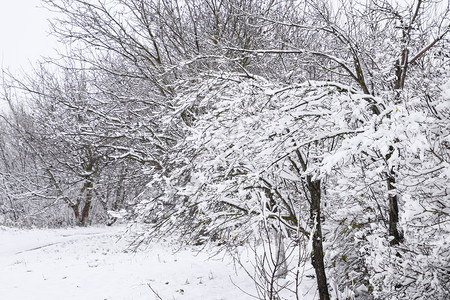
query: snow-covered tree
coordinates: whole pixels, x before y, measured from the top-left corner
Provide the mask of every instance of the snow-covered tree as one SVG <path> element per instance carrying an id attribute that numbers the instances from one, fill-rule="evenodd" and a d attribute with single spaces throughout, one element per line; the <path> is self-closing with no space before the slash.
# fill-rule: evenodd
<path id="1" fill-rule="evenodd" d="M 112 1 L 46 0 L 47 4 L 62 14 L 54 24 L 55 33 L 75 50 L 68 52 L 61 77 L 44 71 L 32 85 L 23 85 L 39 106 L 39 115 L 28 120 L 43 159 L 48 165 L 50 155 L 76 175 L 69 180 L 66 172 L 50 168 L 47 179 L 58 183 L 68 179 L 88 200 L 94 181 L 103 194 L 120 198 L 129 181 L 140 185 L 133 190 L 136 220 L 149 224 L 150 230 L 142 232 L 143 241 L 153 235 L 177 235 L 192 243 L 211 241 L 230 248 L 245 244 L 254 238 L 269 240 L 277 249 L 270 271 L 259 268 L 262 280 L 285 277 L 295 295 L 299 267 L 305 258 L 293 255 L 296 267 L 278 272 L 288 260 L 279 259 L 278 253 L 308 252 L 312 260 L 320 299 L 339 298 L 411 299 L 425 295 L 439 299 L 448 296 L 448 254 L 449 110 L 449 5 L 443 1 L 284 1 L 216 0 L 156 1 L 116 0 Z M 283 286 L 261 283 L 263 297 L 274 297 Z M 116 181 L 121 183 L 114 192 L 110 190 Z"/>
<path id="2" fill-rule="evenodd" d="M 256 28 L 271 25 L 292 28 L 286 31 L 299 36 L 313 35 L 321 38 L 314 43 L 302 43 L 295 38 L 280 49 L 275 42 L 269 41 L 261 48 L 225 47 L 230 50 L 250 57 L 273 56 L 290 58 L 294 55 L 320 70 L 314 78 L 335 79 L 321 84 L 329 88 L 333 86 L 341 96 L 333 98 L 325 108 L 335 114 L 317 116 L 314 110 L 300 121 L 284 124 L 278 132 L 285 130 L 286 140 L 277 140 L 273 134 L 268 139 L 266 126 L 262 133 L 257 132 L 259 121 L 271 129 L 277 127 L 273 120 L 284 119 L 280 104 L 264 115 L 265 108 L 271 105 L 260 84 L 250 84 L 241 78 L 247 77 L 258 82 L 258 75 L 267 74 L 272 89 L 291 89 L 278 66 L 253 74 L 235 75 L 213 73 L 213 79 L 200 79 L 201 83 L 180 96 L 181 111 L 192 105 L 196 120 L 186 146 L 189 164 L 173 178 L 156 178 L 167 189 L 145 203 L 144 215 L 157 207 L 169 208 L 170 213 L 163 213 L 160 225 L 176 224 L 175 228 L 186 228 L 185 233 L 201 233 L 228 228 L 223 224 L 230 224 L 229 233 L 235 227 L 245 228 L 263 216 L 280 220 L 287 225 L 293 210 L 286 198 L 277 188 L 281 181 L 271 171 L 282 163 L 295 158 L 290 167 L 299 170 L 308 192 L 315 183 L 321 196 L 325 195 L 326 210 L 330 224 L 340 225 L 341 231 L 326 229 L 326 246 L 330 248 L 329 264 L 334 266 L 333 276 L 338 285 L 334 292 L 338 294 L 345 290 L 348 295 L 366 297 L 370 294 L 385 297 L 401 297 L 408 295 L 408 282 L 375 268 L 380 259 L 365 259 L 366 251 L 377 254 L 394 253 L 383 258 L 383 264 L 389 266 L 401 253 L 405 235 L 401 219 L 410 194 L 424 195 L 415 183 L 416 192 L 407 192 L 401 185 L 412 182 L 412 165 L 419 153 L 430 153 L 430 159 L 435 161 L 421 173 L 430 172 L 442 179 L 435 189 L 443 189 L 448 182 L 445 159 L 447 132 L 445 102 L 438 91 L 448 78 L 442 70 L 448 68 L 448 53 L 441 45 L 448 31 L 448 7 L 439 3 L 422 2 L 407 4 L 377 1 L 366 4 L 346 3 L 337 8 L 318 3 L 305 4 L 306 10 L 295 20 L 276 13 L 261 17 L 242 8 L 242 12 Z M 438 296 L 445 291 L 445 273 L 436 273 L 439 278 Z M 179 179 L 182 174 L 196 184 L 180 188 Z M 328 94 L 307 78 L 300 81 L 314 86 L 311 92 Z M 292 135 L 297 146 L 287 150 L 279 146 L 289 141 Z M 442 204 L 433 217 L 444 218 L 446 205 Z M 162 195 L 176 196 L 181 202 L 163 200 Z M 379 252 L 376 243 L 386 244 L 389 251 Z M 273 199 L 278 197 L 281 204 L 273 211 Z M 295 195 L 296 188 L 290 187 L 286 195 Z M 260 169 L 272 175 L 259 177 Z M 249 63 L 244 70 L 258 70 Z M 285 210 L 284 215 L 276 217 L 282 206 Z M 329 293 L 321 286 L 324 300 Z M 221 225 L 209 227 L 217 219 Z M 203 211 L 214 211 L 213 218 Z M 184 217 L 178 224 L 175 215 Z M 294 158 L 290 157 L 295 149 L 299 149 Z M 305 198 L 308 193 L 304 193 L 296 199 Z M 281 93 L 288 99 L 294 96 Z M 333 213 L 336 208 L 342 215 Z M 412 145 L 405 137 L 413 139 Z M 314 159 L 306 161 L 310 154 Z M 267 154 L 277 153 L 273 158 Z M 444 142 L 429 142 L 436 139 Z M 428 164 L 420 161 L 421 166 Z"/>

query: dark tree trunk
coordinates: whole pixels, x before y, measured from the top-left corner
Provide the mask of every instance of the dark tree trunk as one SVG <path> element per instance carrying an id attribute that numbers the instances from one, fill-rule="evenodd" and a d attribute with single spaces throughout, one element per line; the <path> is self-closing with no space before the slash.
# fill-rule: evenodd
<path id="1" fill-rule="evenodd" d="M 321 219 L 321 201 L 320 180 L 314 181 L 308 176 L 308 188 L 311 196 L 310 211 L 311 216 L 311 220 L 315 225 L 312 245 L 313 247 L 312 260 L 312 264 L 315 270 L 320 300 L 330 300 L 329 296 L 326 276 L 324 262 L 324 254 L 322 242 Z"/>
<path id="2" fill-rule="evenodd" d="M 74 213 L 74 217 L 78 226 L 86 226 L 89 218 L 89 214 L 94 194 L 93 188 L 94 186 L 94 181 L 90 178 L 86 178 L 83 186 L 80 192 L 80 195 L 78 199 L 76 204 L 70 206 Z M 83 202 L 83 195 L 85 195 Z"/>
<path id="3" fill-rule="evenodd" d="M 389 235 L 393 237 L 393 238 L 390 242 L 391 245 L 396 245 L 402 242 L 403 238 L 398 229 L 399 212 L 398 203 L 398 196 L 396 195 L 395 188 L 396 179 L 395 178 L 395 173 L 392 168 L 385 173 L 388 193 L 389 215 L 389 227 L 388 231 Z M 390 146 L 389 148 L 389 152 L 386 156 L 386 161 L 389 161 L 394 151 L 394 147 Z"/>
<path id="4" fill-rule="evenodd" d="M 394 89 L 396 90 L 400 90 L 404 88 L 405 81 L 408 68 L 408 56 L 409 52 L 408 49 L 403 49 L 401 59 L 397 60 L 395 67 L 396 79 L 394 85 Z"/>
<path id="5" fill-rule="evenodd" d="M 387 179 L 388 198 L 389 204 L 389 235 L 393 237 L 393 240 L 390 242 L 392 246 L 398 244 L 402 241 L 402 237 L 399 232 L 397 227 L 399 211 L 398 206 L 398 199 L 397 195 L 392 194 L 391 191 L 395 190 L 394 183 L 395 185 L 395 179 L 392 173 L 392 176 L 388 176 Z"/>
<path id="6" fill-rule="evenodd" d="M 81 214 L 80 225 L 82 226 L 86 226 L 89 215 L 90 210 L 93 197 L 93 180 L 91 179 L 87 179 L 83 188 L 84 189 L 86 190 L 86 195 L 84 204 L 83 209 Z"/>
<path id="7" fill-rule="evenodd" d="M 310 196 L 310 218 L 312 225 L 316 228 L 313 228 L 314 233 L 312 243 L 313 250 L 311 256 L 312 260 L 312 264 L 315 270 L 320 300 L 329 300 L 330 298 L 328 291 L 327 281 L 324 262 L 324 254 L 322 241 L 321 218 L 321 181 L 319 180 L 313 181 L 311 176 L 307 176 L 306 179 L 307 186 Z M 303 157 L 299 150 L 295 151 L 302 168 L 304 173 L 307 169 L 307 163 Z M 300 168 L 291 160 L 295 168 L 301 176 Z"/>
<path id="8" fill-rule="evenodd" d="M 395 186 L 395 174 L 393 170 L 389 170 L 387 174 L 386 173 L 387 179 L 386 178 L 388 194 L 389 212 L 389 235 L 393 237 L 390 243 L 391 245 L 395 245 L 401 243 L 403 238 L 399 232 L 397 227 L 399 215 L 398 202 L 398 196 L 394 194 Z M 395 102 L 399 101 L 400 92 L 404 87 L 407 72 L 408 68 L 408 57 L 409 51 L 405 48 L 402 52 L 401 59 L 398 59 L 395 66 L 396 79 L 394 83 L 394 89 L 396 92 L 395 98 Z M 394 150 L 392 146 L 389 147 L 389 152 L 386 156 L 386 161 L 389 160 Z"/>
<path id="9" fill-rule="evenodd" d="M 80 219 L 79 208 L 79 203 L 77 204 L 71 206 L 71 207 L 74 213 L 74 216 L 77 223 L 77 225 Z"/>

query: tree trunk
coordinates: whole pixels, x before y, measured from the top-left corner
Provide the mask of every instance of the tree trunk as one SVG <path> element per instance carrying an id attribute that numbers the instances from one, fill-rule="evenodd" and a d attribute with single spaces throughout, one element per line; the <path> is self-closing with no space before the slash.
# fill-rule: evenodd
<path id="1" fill-rule="evenodd" d="M 386 178 L 388 194 L 389 212 L 389 235 L 393 237 L 393 240 L 391 240 L 390 244 L 393 245 L 399 244 L 403 238 L 400 234 L 397 228 L 399 211 L 398 206 L 398 199 L 397 195 L 392 192 L 395 190 L 395 174 L 393 170 L 389 170 L 387 174 L 387 180 Z M 395 67 L 396 79 L 394 83 L 394 89 L 396 92 L 395 98 L 395 102 L 399 101 L 400 92 L 404 87 L 405 80 L 408 68 L 408 56 L 409 52 L 407 48 L 403 49 L 401 59 L 397 60 Z M 392 146 L 389 147 L 390 152 L 386 156 L 386 160 L 387 162 L 390 158 L 394 149 Z"/>
<path id="2" fill-rule="evenodd" d="M 81 216 L 80 223 L 81 226 L 86 226 L 87 221 L 88 219 L 92 201 L 93 197 L 93 180 L 91 179 L 87 179 L 85 183 L 84 188 L 86 191 L 86 195 L 84 204 Z"/>
<path id="3" fill-rule="evenodd" d="M 395 192 L 395 185 L 396 181 L 395 177 L 395 173 L 392 168 L 385 173 L 388 193 L 389 215 L 389 227 L 388 231 L 389 235 L 393 237 L 393 238 L 390 242 L 391 245 L 396 245 L 402 242 L 403 238 L 399 232 L 397 227 L 399 218 L 398 197 Z M 389 152 L 386 156 L 386 162 L 390 159 L 395 148 L 391 146 L 389 148 Z"/>
<path id="4" fill-rule="evenodd" d="M 409 52 L 407 48 L 402 51 L 401 59 L 397 60 L 395 67 L 396 79 L 394 85 L 394 89 L 396 90 L 400 90 L 404 88 L 404 85 L 408 68 L 408 56 Z"/>
<path id="5" fill-rule="evenodd" d="M 395 190 L 394 183 L 395 185 L 395 178 L 392 176 L 395 174 L 390 174 L 392 175 L 387 177 L 388 200 L 389 202 L 389 235 L 393 237 L 393 240 L 389 244 L 394 245 L 398 244 L 402 241 L 402 237 L 399 232 L 397 228 L 399 211 L 398 206 L 398 199 L 397 195 L 393 195 L 391 191 Z"/>
<path id="6" fill-rule="evenodd" d="M 315 225 L 313 238 L 312 243 L 313 250 L 312 257 L 312 264 L 315 270 L 320 300 L 330 300 L 329 296 L 326 276 L 324 262 L 324 254 L 322 242 L 321 219 L 321 208 L 320 210 L 321 203 L 320 180 L 312 181 L 310 176 L 308 176 L 308 188 L 311 196 L 310 211 L 311 216 L 311 220 Z"/>
<path id="7" fill-rule="evenodd" d="M 321 220 L 321 180 L 312 181 L 311 176 L 306 176 L 307 186 L 310 196 L 310 219 L 314 227 L 313 230 L 314 232 L 312 240 L 312 264 L 315 270 L 320 300 L 330 300 L 328 289 L 324 261 L 324 254 L 322 241 Z M 298 149 L 296 153 L 303 171 L 307 171 L 307 163 Z M 299 169 L 294 163 L 294 167 L 301 173 Z"/>
<path id="8" fill-rule="evenodd" d="M 75 219 L 78 225 L 80 219 L 79 208 L 79 203 L 76 204 L 71 206 L 72 210 L 73 210 Z"/>

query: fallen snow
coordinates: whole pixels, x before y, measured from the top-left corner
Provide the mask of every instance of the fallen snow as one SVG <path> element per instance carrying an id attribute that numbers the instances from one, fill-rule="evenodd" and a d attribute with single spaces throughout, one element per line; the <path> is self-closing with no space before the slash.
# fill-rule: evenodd
<path id="1" fill-rule="evenodd" d="M 254 299 L 241 290 L 256 295 L 255 285 L 246 273 L 227 256 L 221 255 L 214 256 L 195 247 L 188 247 L 180 249 L 168 242 L 153 243 L 144 249 L 132 252 L 129 247 L 130 238 L 125 235 L 125 226 L 57 229 L 37 230 L 39 229 L 25 230 L 13 229 L 0 226 L 0 300 L 78 299 L 125 300 L 152 299 L 162 300 L 185 299 L 227 300 Z M 302 285 L 304 299 L 314 299 L 315 292 L 310 279 L 307 285 Z M 294 299 L 288 296 L 284 299 Z"/>
<path id="2" fill-rule="evenodd" d="M 164 299 L 248 299 L 231 281 L 250 291 L 254 290 L 252 282 L 245 274 L 238 275 L 230 259 L 208 259 L 207 253 L 199 253 L 190 248 L 174 252 L 169 244 L 153 244 L 146 250 L 135 252 L 127 251 L 128 240 L 120 238 L 125 227 L 76 228 L 52 230 L 19 230 L 0 227 L 0 298 L 8 300 L 33 299 L 109 299 L 158 299 L 148 285 Z"/>

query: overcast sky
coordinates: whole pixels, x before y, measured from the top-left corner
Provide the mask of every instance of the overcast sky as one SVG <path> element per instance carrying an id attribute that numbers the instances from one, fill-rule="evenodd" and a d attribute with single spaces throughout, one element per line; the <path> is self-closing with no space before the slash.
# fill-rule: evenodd
<path id="1" fill-rule="evenodd" d="M 41 55 L 51 55 L 56 44 L 55 39 L 48 34 L 49 30 L 49 24 L 47 20 L 51 15 L 46 9 L 42 7 L 40 0 L 0 0 L 0 65 L 4 68 L 8 68 L 12 71 L 23 69 L 26 70 L 29 66 L 29 62 L 36 61 Z"/>

